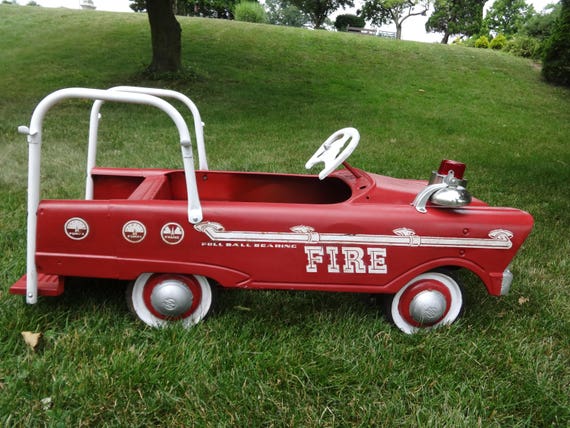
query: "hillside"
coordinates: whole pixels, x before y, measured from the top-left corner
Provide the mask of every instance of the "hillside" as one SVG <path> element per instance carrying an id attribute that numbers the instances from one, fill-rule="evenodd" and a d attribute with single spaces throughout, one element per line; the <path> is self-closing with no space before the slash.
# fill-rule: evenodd
<path id="1" fill-rule="evenodd" d="M 150 57 L 150 36 L 146 15 L 0 5 L 0 363 L 0 425 L 156 425 L 237 426 L 567 426 L 570 419 L 569 376 L 570 246 L 567 229 L 570 222 L 570 91 L 545 84 L 535 63 L 498 52 L 211 19 L 181 18 L 185 80 L 151 81 L 140 74 Z M 105 88 L 120 84 L 169 87 L 182 91 L 196 102 L 204 121 L 210 169 L 302 172 L 306 159 L 333 131 L 349 125 L 358 128 L 363 138 L 350 163 L 370 171 L 393 176 L 426 179 L 443 157 L 465 161 L 471 193 L 491 204 L 519 207 L 535 216 L 536 228 L 512 266 L 515 278 L 511 295 L 498 299 L 488 297 L 473 277 L 464 278 L 468 305 L 463 318 L 451 328 L 412 337 L 404 336 L 384 321 L 378 309 L 363 305 L 359 296 L 311 293 L 231 292 L 223 297 L 220 312 L 193 330 L 147 330 L 128 316 L 122 290 L 71 288 L 63 298 L 45 300 L 30 308 L 6 291 L 25 270 L 26 139 L 15 132 L 18 125 L 28 124 L 34 107 L 45 95 L 59 88 L 77 86 Z M 170 123 L 152 112 L 109 105 L 102 110 L 100 165 L 180 167 L 180 160 Z M 89 102 L 70 102 L 52 109 L 46 123 L 42 186 L 45 197 L 78 197 L 83 189 Z M 28 330 L 44 332 L 44 346 L 38 353 L 25 348 L 19 332 Z"/>
<path id="2" fill-rule="evenodd" d="M 249 139 L 252 132 L 260 138 L 273 138 L 273 126 L 279 126 L 293 138 L 321 139 L 335 129 L 350 124 L 359 128 L 374 150 L 384 150 L 388 141 L 398 141 L 399 156 L 410 156 L 422 148 L 429 153 L 436 145 L 446 144 L 449 156 L 476 155 L 470 142 L 474 137 L 499 147 L 504 141 L 523 141 L 541 151 L 541 146 L 560 143 L 568 134 L 568 109 L 559 109 L 568 97 L 568 92 L 547 86 L 541 81 L 538 70 L 528 61 L 488 51 L 408 42 L 397 42 L 375 38 L 214 20 L 182 18 L 184 62 L 197 79 L 182 86 L 203 111 L 206 122 L 230 128 L 238 138 Z M 139 83 L 136 77 L 150 57 L 148 22 L 145 15 L 100 13 L 5 6 L 0 11 L 3 24 L 0 30 L 3 44 L 0 90 L 6 103 L 28 100 L 28 112 L 41 95 L 63 86 L 107 87 L 114 84 Z M 217 139 L 216 131 L 227 135 L 227 130 L 216 128 L 210 138 Z M 253 129 L 247 118 L 256 117 Z"/>

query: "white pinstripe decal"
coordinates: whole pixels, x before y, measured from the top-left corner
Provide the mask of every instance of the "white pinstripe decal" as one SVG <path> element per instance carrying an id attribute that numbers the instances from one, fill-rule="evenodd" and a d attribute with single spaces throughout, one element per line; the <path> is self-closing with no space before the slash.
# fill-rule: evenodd
<path id="1" fill-rule="evenodd" d="M 393 229 L 394 235 L 349 234 L 331 233 L 318 233 L 311 227 L 302 225 L 291 227 L 291 232 L 230 231 L 226 231 L 222 224 L 214 222 L 202 222 L 194 226 L 196 230 L 206 234 L 212 241 L 221 242 L 277 243 L 322 244 L 348 244 L 414 247 L 441 247 L 464 248 L 495 249 L 510 249 L 512 245 L 511 239 L 513 235 L 512 231 L 501 229 L 492 230 L 488 233 L 489 238 L 435 237 L 431 236 L 417 236 L 414 230 L 407 228 Z"/>

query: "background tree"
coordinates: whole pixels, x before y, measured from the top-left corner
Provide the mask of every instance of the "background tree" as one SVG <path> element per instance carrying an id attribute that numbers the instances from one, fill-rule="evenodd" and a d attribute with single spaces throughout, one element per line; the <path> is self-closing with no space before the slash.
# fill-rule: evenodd
<path id="1" fill-rule="evenodd" d="M 402 25 L 404 21 L 410 17 L 420 15 L 425 15 L 430 5 L 431 0 L 366 0 L 363 5 L 361 12 L 362 17 L 363 16 L 374 24 L 379 26 L 393 22 L 396 24 L 396 38 L 401 40 L 402 32 Z"/>
<path id="2" fill-rule="evenodd" d="M 301 27 L 308 22 L 310 22 L 310 17 L 296 6 L 292 4 L 287 0 L 265 0 L 265 6 L 267 10 L 268 19 L 269 23 L 276 25 L 282 25 L 296 27 Z"/>
<path id="3" fill-rule="evenodd" d="M 342 7 L 353 7 L 354 3 L 353 0 L 290 0 L 290 3 L 296 6 L 300 10 L 309 16 L 311 21 L 313 24 L 315 29 L 321 29 L 327 17 L 332 13 Z"/>
<path id="4" fill-rule="evenodd" d="M 146 6 L 151 32 L 152 54 L 152 61 L 146 71 L 153 73 L 178 72 L 181 67 L 181 28 L 175 17 L 173 10 L 174 0 L 146 0 Z"/>
<path id="5" fill-rule="evenodd" d="M 516 55 L 537 60 L 542 60 L 545 48 L 554 30 L 556 23 L 561 11 L 561 3 L 554 5 L 550 5 L 541 13 L 533 15 L 523 26 L 521 30 L 508 41 L 505 50 Z"/>
<path id="6" fill-rule="evenodd" d="M 487 0 L 435 0 L 434 7 L 434 11 L 431 15 L 426 24 L 426 32 L 440 32 L 444 34 L 441 43 L 447 44 L 451 35 L 456 35 L 460 34 L 470 37 L 480 32 L 483 19 L 483 7 Z"/>
<path id="7" fill-rule="evenodd" d="M 529 18 L 525 23 L 521 31 L 525 35 L 538 39 L 541 43 L 547 40 L 551 35 L 561 11 L 561 3 L 551 4 L 547 5 L 542 13 L 538 13 Z"/>
<path id="8" fill-rule="evenodd" d="M 525 22 L 529 19 L 536 13 L 532 5 L 528 5 L 524 0 L 495 0 L 485 17 L 485 26 L 496 34 L 503 34 L 508 37 L 518 33 L 522 28 Z"/>
<path id="9" fill-rule="evenodd" d="M 545 49 L 545 55 L 543 61 L 543 66 L 542 73 L 546 80 L 553 83 L 570 87 L 570 0 L 561 0 L 561 7 L 560 14 L 556 22 L 552 35 L 549 40 Z"/>

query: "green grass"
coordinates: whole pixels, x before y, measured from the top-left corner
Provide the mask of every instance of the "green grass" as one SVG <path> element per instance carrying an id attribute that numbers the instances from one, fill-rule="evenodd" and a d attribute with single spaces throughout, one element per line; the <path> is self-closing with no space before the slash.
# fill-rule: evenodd
<path id="1" fill-rule="evenodd" d="M 570 422 L 569 238 L 570 210 L 570 92 L 545 84 L 533 63 L 497 52 L 206 19 L 182 19 L 184 61 L 194 80 L 145 82 L 139 74 L 150 58 L 147 16 L 7 6 L 0 8 L 0 314 L 0 424 L 4 426 L 463 426 L 568 426 Z M 510 295 L 500 299 L 487 296 L 478 280 L 465 276 L 467 307 L 462 319 L 449 328 L 409 337 L 384 322 L 380 309 L 351 294 L 232 291 L 223 292 L 217 313 L 192 330 L 146 328 L 127 313 L 123 287 L 116 284 L 71 284 L 64 296 L 29 306 L 6 290 L 25 270 L 26 143 L 15 127 L 29 122 L 34 106 L 48 93 L 66 86 L 107 87 L 119 84 L 156 85 L 180 90 L 196 101 L 204 121 L 210 168 L 221 169 L 303 172 L 304 162 L 326 137 L 340 127 L 356 126 L 363 135 L 351 162 L 367 170 L 398 177 L 427 178 L 443 157 L 466 161 L 470 192 L 494 205 L 516 206 L 534 214 L 536 227 L 512 266 L 516 277 Z M 162 115 L 143 108 L 107 105 L 102 109 L 100 165 L 181 167 L 173 126 Z M 54 108 L 46 120 L 42 168 L 43 197 L 80 197 L 83 187 L 89 103 L 68 102 Z M 44 333 L 37 351 L 28 350 L 19 333 L 26 330 Z"/>

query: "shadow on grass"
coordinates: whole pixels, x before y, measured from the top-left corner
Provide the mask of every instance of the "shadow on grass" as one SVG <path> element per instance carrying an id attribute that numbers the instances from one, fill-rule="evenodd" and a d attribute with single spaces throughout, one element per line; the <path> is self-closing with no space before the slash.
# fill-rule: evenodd
<path id="1" fill-rule="evenodd" d="M 330 321 L 345 317 L 382 318 L 381 305 L 370 304 L 369 295 L 353 293 L 337 293 L 298 291 L 252 290 L 226 289 L 219 287 L 215 304 L 207 320 L 216 319 L 223 322 L 224 318 L 237 318 L 239 323 L 259 323 L 259 325 L 278 325 L 290 328 L 305 328 L 309 320 L 324 319 Z M 66 282 L 65 293 L 58 297 L 47 297 L 41 298 L 38 305 L 30 307 L 37 316 L 63 320 L 64 324 L 84 318 L 113 317 L 119 320 L 137 323 L 142 329 L 145 325 L 137 321 L 136 317 L 130 314 L 126 300 L 127 281 L 106 280 L 87 278 L 71 278 Z"/>
<path id="2" fill-rule="evenodd" d="M 388 322 L 385 316 L 387 296 L 355 293 L 337 293 L 300 291 L 224 289 L 219 288 L 213 309 L 206 320 L 207 329 L 214 328 L 257 331 L 261 335 L 282 329 L 307 334 L 318 334 L 319 330 L 335 325 L 342 326 L 348 319 L 360 325 L 367 324 L 371 328 L 398 333 L 397 329 Z M 41 298 L 38 305 L 19 309 L 25 316 L 20 322 L 37 326 L 41 329 L 62 330 L 74 325 L 84 328 L 112 329 L 116 331 L 123 329 L 146 330 L 146 326 L 129 311 L 126 299 L 127 281 L 104 280 L 87 278 L 71 278 L 66 285 L 65 294 L 55 298 Z M 489 296 L 478 278 L 467 272 L 461 272 L 460 278 L 464 285 L 464 312 L 458 322 L 461 329 L 494 330 L 517 314 L 508 314 L 519 309 L 504 298 Z"/>

